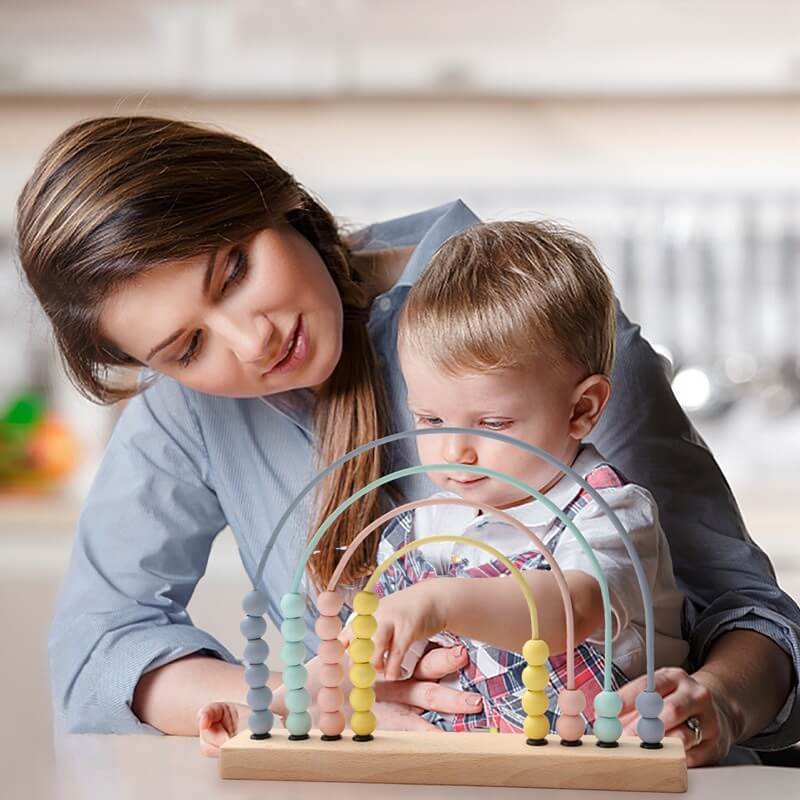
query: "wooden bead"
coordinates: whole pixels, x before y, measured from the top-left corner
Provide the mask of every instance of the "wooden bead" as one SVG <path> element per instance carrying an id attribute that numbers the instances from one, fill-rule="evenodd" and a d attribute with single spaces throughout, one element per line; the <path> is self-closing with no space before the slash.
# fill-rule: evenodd
<path id="1" fill-rule="evenodd" d="M 528 666 L 523 670 L 522 677 L 523 683 L 528 690 L 535 691 L 543 691 L 549 682 L 549 673 L 546 667 L 540 666 Z"/>
<path id="2" fill-rule="evenodd" d="M 351 660 L 358 663 L 368 663 L 372 657 L 374 650 L 374 642 L 370 639 L 362 639 L 358 638 L 352 640 L 348 649 Z"/>
<path id="3" fill-rule="evenodd" d="M 577 716 L 573 716 L 561 715 L 556 722 L 556 730 L 559 736 L 566 741 L 570 742 L 580 740 L 584 733 L 585 728 L 585 724 L 582 718 Z"/>
<path id="4" fill-rule="evenodd" d="M 350 705 L 353 711 L 367 711 L 372 708 L 376 700 L 376 695 L 374 689 L 370 688 L 353 688 L 350 693 L 349 698 Z"/>
<path id="5" fill-rule="evenodd" d="M 320 685 L 327 687 L 338 687 L 343 683 L 345 675 L 341 664 L 323 664 L 320 670 L 319 675 Z"/>
<path id="6" fill-rule="evenodd" d="M 325 616 L 338 616 L 343 606 L 343 600 L 341 596 L 338 592 L 326 592 L 321 593 L 317 598 L 316 603 L 320 615 Z"/>
<path id="7" fill-rule="evenodd" d="M 353 733 L 358 736 L 364 736 L 372 734 L 375 730 L 377 725 L 377 721 L 374 714 L 370 711 L 359 711 L 352 714 L 350 722 Z"/>
<path id="8" fill-rule="evenodd" d="M 345 650 L 344 644 L 336 638 L 330 640 L 321 642 L 318 651 L 318 656 L 321 662 L 325 664 L 340 664 L 344 656 Z"/>
<path id="9" fill-rule="evenodd" d="M 559 693 L 558 700 L 558 707 L 562 715 L 573 716 L 578 716 L 584 711 L 586 704 L 586 698 L 582 691 L 564 689 Z"/>
<path id="10" fill-rule="evenodd" d="M 324 712 L 319 715 L 319 728 L 323 736 L 336 736 L 341 734 L 345 727 L 346 723 L 344 714 L 339 710 L 332 712 Z"/>
<path id="11" fill-rule="evenodd" d="M 373 685 L 376 677 L 376 672 L 373 666 L 368 664 L 353 664 L 350 669 L 349 673 L 350 679 L 354 687 L 361 688 L 368 688 Z"/>
<path id="12" fill-rule="evenodd" d="M 544 640 L 527 640 L 523 647 L 523 656 L 530 666 L 539 666 L 544 665 L 549 655 L 549 648 L 547 644 Z"/>
<path id="13" fill-rule="evenodd" d="M 323 687 L 318 690 L 316 700 L 321 711 L 326 712 L 335 712 L 340 710 L 344 703 L 344 694 L 341 687 Z"/>
<path id="14" fill-rule="evenodd" d="M 527 739 L 543 739 L 548 735 L 550 728 L 549 722 L 547 716 L 527 716 L 524 722 L 524 733 Z"/>
<path id="15" fill-rule="evenodd" d="M 527 715 L 535 717 L 543 715 L 549 708 L 549 699 L 545 692 L 541 691 L 532 691 L 528 690 L 523 693 L 522 700 L 522 705 Z"/>
<path id="16" fill-rule="evenodd" d="M 357 614 L 362 615 L 373 615 L 378 608 L 379 600 L 378 596 L 372 592 L 362 591 L 356 594 L 353 603 L 353 607 Z"/>
<path id="17" fill-rule="evenodd" d="M 353 632 L 357 638 L 365 639 L 369 639 L 373 636 L 377 629 L 377 621 L 374 616 L 368 615 L 357 615 L 354 619 L 351 626 Z"/>
<path id="18" fill-rule="evenodd" d="M 330 640 L 334 639 L 341 633 L 342 627 L 342 622 L 338 617 L 332 616 L 319 616 L 315 623 L 315 631 L 318 637 L 322 640 Z"/>

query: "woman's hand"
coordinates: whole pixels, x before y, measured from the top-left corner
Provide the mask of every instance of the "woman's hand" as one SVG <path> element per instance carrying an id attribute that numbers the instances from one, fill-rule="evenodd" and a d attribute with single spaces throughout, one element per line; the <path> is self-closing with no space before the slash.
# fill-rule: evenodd
<path id="1" fill-rule="evenodd" d="M 704 674 L 702 669 L 691 675 L 681 668 L 667 667 L 655 671 L 655 689 L 664 699 L 664 707 L 660 716 L 665 725 L 666 735 L 681 739 L 685 748 L 688 767 L 693 767 L 716 764 L 725 757 L 736 740 L 735 725 L 735 716 L 720 687 L 711 675 Z M 623 701 L 623 708 L 620 717 L 626 735 L 635 735 L 639 715 L 635 708 L 635 698 L 645 688 L 646 676 L 642 676 L 620 688 L 619 694 Z M 693 717 L 699 722 L 700 738 L 687 726 L 686 721 Z"/>
<path id="2" fill-rule="evenodd" d="M 249 714 L 248 707 L 240 704 L 225 702 L 218 702 L 205 705 L 197 714 L 198 732 L 201 751 L 205 756 L 215 758 L 219 756 L 220 748 L 224 742 L 236 735 L 242 727 Z"/>

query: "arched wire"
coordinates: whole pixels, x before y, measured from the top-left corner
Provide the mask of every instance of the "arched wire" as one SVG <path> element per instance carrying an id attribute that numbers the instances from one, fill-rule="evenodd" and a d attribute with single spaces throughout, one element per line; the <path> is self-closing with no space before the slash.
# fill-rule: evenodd
<path id="1" fill-rule="evenodd" d="M 574 650 L 575 646 L 573 605 L 567 584 L 562 571 L 552 554 L 545 546 L 541 539 L 520 521 L 511 515 L 492 506 L 460 498 L 429 498 L 407 503 L 391 510 L 361 530 L 342 555 L 327 586 L 327 590 L 331 592 L 335 591 L 342 574 L 358 546 L 374 531 L 401 514 L 421 507 L 438 506 L 464 506 L 483 510 L 504 521 L 532 540 L 550 567 L 561 594 L 565 612 L 566 624 L 567 689 L 574 689 Z M 444 537 L 448 540 L 472 543 L 472 538 L 460 537 Z M 504 556 L 501 562 L 506 565 L 507 560 Z M 539 638 L 538 630 L 532 638 Z M 378 576 L 387 568 L 382 567 Z M 610 651 L 608 657 L 609 662 L 612 657 Z M 375 585 L 371 577 L 370 584 Z M 424 541 L 432 541 L 429 537 Z"/>
<path id="2" fill-rule="evenodd" d="M 487 438 L 506 443 L 534 454 L 570 477 L 588 493 L 604 513 L 622 539 L 627 552 L 632 562 L 642 596 L 645 618 L 646 672 L 646 691 L 655 691 L 654 677 L 655 665 L 655 636 L 653 614 L 652 594 L 643 567 L 630 537 L 619 519 L 599 492 L 571 467 L 562 463 L 555 457 L 538 447 L 499 432 L 460 427 L 444 427 L 442 428 L 413 430 L 394 433 L 365 444 L 345 454 L 322 470 L 306 485 L 290 504 L 280 519 L 266 545 L 253 577 L 253 585 L 256 590 L 260 584 L 266 562 L 288 519 L 305 496 L 334 470 L 351 459 L 365 452 L 395 441 L 429 435 L 444 435 L 463 434 Z M 465 465 L 460 465 L 459 469 L 464 469 Z"/>
<path id="3" fill-rule="evenodd" d="M 610 692 L 612 685 L 612 628 L 611 623 L 610 596 L 607 583 L 601 567 L 592 549 L 572 520 L 545 495 L 529 485 L 501 472 L 485 468 L 468 465 L 459 465 L 459 470 L 479 475 L 492 477 L 509 484 L 535 497 L 569 529 L 590 561 L 601 590 L 604 607 L 604 644 L 609 655 L 605 660 L 604 687 Z M 291 591 L 298 592 L 307 562 L 320 540 L 335 521 L 349 506 L 374 489 L 393 480 L 425 472 L 452 471 L 452 464 L 434 464 L 411 467 L 380 477 L 349 497 L 327 517 L 306 546 L 294 575 Z"/>

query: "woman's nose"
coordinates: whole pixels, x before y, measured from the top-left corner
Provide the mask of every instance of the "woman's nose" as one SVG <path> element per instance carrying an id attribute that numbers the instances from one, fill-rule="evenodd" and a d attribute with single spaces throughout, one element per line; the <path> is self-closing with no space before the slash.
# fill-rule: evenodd
<path id="1" fill-rule="evenodd" d="M 274 328 L 263 315 L 255 315 L 251 316 L 232 314 L 221 314 L 214 319 L 214 326 L 221 337 L 240 362 L 245 363 L 251 363 L 261 361 L 266 365 L 269 359 L 274 359 L 282 343 L 279 338 L 273 336 Z M 276 341 L 270 342 L 271 338 L 275 337 Z"/>

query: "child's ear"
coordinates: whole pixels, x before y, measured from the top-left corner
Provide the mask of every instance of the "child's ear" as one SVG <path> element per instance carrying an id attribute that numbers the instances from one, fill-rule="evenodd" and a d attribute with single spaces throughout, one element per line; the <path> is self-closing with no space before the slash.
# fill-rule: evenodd
<path id="1" fill-rule="evenodd" d="M 573 395 L 573 402 L 570 423 L 570 435 L 578 441 L 588 435 L 596 425 L 611 395 L 611 385 L 608 377 L 598 374 L 594 374 L 585 379 L 576 386 Z"/>

